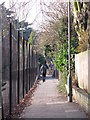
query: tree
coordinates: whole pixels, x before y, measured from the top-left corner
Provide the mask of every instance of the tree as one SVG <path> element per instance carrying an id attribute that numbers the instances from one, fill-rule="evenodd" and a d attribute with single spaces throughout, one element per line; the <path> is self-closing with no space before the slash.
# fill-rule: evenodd
<path id="1" fill-rule="evenodd" d="M 48 52 L 50 59 L 51 57 L 58 70 L 62 73 L 64 77 L 64 78 L 62 79 L 67 80 L 68 68 L 68 24 L 67 7 L 67 3 L 62 3 L 56 2 L 58 3 L 52 3 L 51 6 L 47 6 L 45 3 L 46 8 L 48 8 L 47 12 L 43 10 L 41 10 L 45 13 L 43 13 L 46 17 L 48 19 L 45 19 L 45 23 L 41 26 L 43 29 L 42 33 L 41 31 L 40 33 L 38 39 L 39 37 L 38 42 L 40 46 L 44 46 L 42 48 L 45 52 L 47 56 L 47 54 Z M 74 72 L 74 54 L 76 53 L 76 49 L 78 45 L 78 40 L 77 33 L 75 31 L 73 21 L 73 14 L 72 12 L 71 21 L 72 19 L 71 24 L 71 64 L 72 72 Z M 40 50 L 40 47 L 39 48 Z"/>
<path id="2" fill-rule="evenodd" d="M 88 31 L 89 25 L 88 27 L 89 23 L 88 25 L 89 21 L 89 17 L 88 19 L 90 11 L 89 9 L 90 5 L 90 2 L 83 2 L 85 1 L 79 2 L 79 0 L 74 0 L 73 4 L 74 8 L 74 18 L 75 28 L 78 35 L 79 41 L 79 47 L 77 49 L 78 53 L 79 52 L 87 50 L 88 46 L 88 39 L 89 39 L 88 35 Z"/>
<path id="3" fill-rule="evenodd" d="M 36 36 L 34 35 L 36 35 L 34 30 L 33 29 L 30 35 L 29 40 L 28 40 L 31 45 L 34 45 L 35 44 L 35 40 Z"/>

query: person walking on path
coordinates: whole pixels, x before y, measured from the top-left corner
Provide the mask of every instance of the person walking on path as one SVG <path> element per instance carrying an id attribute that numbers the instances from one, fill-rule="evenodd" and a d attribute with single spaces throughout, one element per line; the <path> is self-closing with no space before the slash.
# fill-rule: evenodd
<path id="1" fill-rule="evenodd" d="M 42 66 L 41 66 L 40 70 L 42 75 L 43 81 L 44 82 L 45 82 L 46 76 L 47 71 L 48 67 L 46 63 L 46 60 Z"/>

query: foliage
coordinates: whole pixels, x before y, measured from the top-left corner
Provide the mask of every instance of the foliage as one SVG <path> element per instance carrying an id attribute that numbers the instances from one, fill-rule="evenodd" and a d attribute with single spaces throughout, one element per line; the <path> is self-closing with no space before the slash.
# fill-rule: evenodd
<path id="1" fill-rule="evenodd" d="M 66 73 L 61 73 L 60 76 L 61 79 L 60 79 L 58 87 L 60 93 L 61 92 L 66 94 L 67 93 L 65 85 L 67 82 L 66 77 L 67 79 L 67 77 Z"/>
<path id="2" fill-rule="evenodd" d="M 84 2 L 79 2 L 79 0 L 74 0 L 73 4 L 74 10 L 74 17 L 75 29 L 78 35 L 79 41 L 79 47 L 77 48 L 77 52 L 81 52 L 87 50 L 88 38 L 88 33 L 87 29 L 89 28 L 87 28 L 88 22 L 88 11 L 89 7 L 88 9 L 88 4 L 90 4 L 88 1 L 87 3 L 83 1 Z"/>
<path id="3" fill-rule="evenodd" d="M 60 25 L 58 31 L 59 29 L 58 34 L 59 34 L 58 49 L 55 53 L 55 58 L 53 60 L 58 70 L 62 73 L 64 72 L 68 74 L 68 26 L 67 17 L 64 17 L 64 18 L 60 20 Z M 73 73 L 74 71 L 75 66 L 74 68 L 74 61 L 75 63 L 74 58 L 74 54 L 76 53 L 76 49 L 78 45 L 78 42 L 77 35 L 74 28 L 73 23 L 73 18 L 72 20 L 71 27 L 72 25 L 71 30 L 71 69 Z"/>
<path id="4" fill-rule="evenodd" d="M 55 29 L 58 34 L 58 39 L 56 39 L 56 45 L 53 41 L 52 44 L 48 45 L 46 43 L 45 47 L 46 45 L 46 53 L 49 53 L 49 57 L 53 59 L 52 60 L 55 65 L 57 69 L 58 70 L 59 70 L 61 74 L 60 77 L 61 75 L 60 79 L 59 90 L 63 92 L 67 91 L 66 90 L 65 85 L 67 81 L 68 71 L 68 23 L 67 18 L 68 20 L 67 16 L 63 16 L 58 22 L 59 23 L 54 24 L 56 25 L 58 24 L 58 25 L 57 29 Z M 71 20 L 71 74 L 72 76 L 75 71 L 75 60 L 74 56 L 76 52 L 76 49 L 78 45 L 78 40 L 77 33 L 75 31 L 73 21 L 73 15 L 71 18 L 72 22 Z"/>
<path id="5" fill-rule="evenodd" d="M 88 38 L 88 33 L 89 32 L 85 31 L 83 33 L 82 31 L 81 37 L 82 39 L 83 40 L 79 41 L 79 45 L 76 50 L 78 53 L 81 52 L 86 51 L 88 46 L 88 42 L 87 44 L 88 40 L 87 42 Z"/>
<path id="6" fill-rule="evenodd" d="M 48 56 L 48 54 L 51 50 L 51 49 L 50 45 L 45 45 L 45 56 Z"/>
<path id="7" fill-rule="evenodd" d="M 28 41 L 29 41 L 29 43 L 34 45 L 35 39 L 35 31 L 33 29 L 31 33 Z"/>
<path id="8" fill-rule="evenodd" d="M 44 30 L 38 35 L 40 35 L 38 40 L 39 45 L 41 45 L 41 51 L 45 50 L 45 55 L 48 56 L 49 54 L 50 60 L 51 58 L 56 67 L 61 73 L 62 74 L 60 80 L 61 89 L 65 89 L 65 84 L 67 80 L 68 70 L 68 20 L 67 11 L 67 7 L 66 3 L 63 4 L 63 8 L 61 4 L 60 7 L 58 3 L 58 9 L 57 6 L 56 7 L 55 5 L 53 10 L 53 5 L 50 10 L 52 10 L 52 12 L 53 13 L 53 11 L 55 11 L 54 14 L 51 14 L 50 13 L 46 14 L 50 19 L 47 24 L 44 24 Z M 78 39 L 77 34 L 74 27 L 73 20 L 73 14 L 71 14 L 71 71 L 74 72 L 74 67 L 75 69 L 74 61 L 75 63 L 74 54 L 76 53 L 76 49 L 78 45 Z"/>
<path id="9" fill-rule="evenodd" d="M 42 54 L 38 54 L 38 62 L 40 66 L 45 63 L 45 58 Z"/>
<path id="10" fill-rule="evenodd" d="M 24 39 L 27 40 L 29 39 L 31 32 L 32 34 L 32 29 L 30 28 L 26 28 L 23 32 Z"/>

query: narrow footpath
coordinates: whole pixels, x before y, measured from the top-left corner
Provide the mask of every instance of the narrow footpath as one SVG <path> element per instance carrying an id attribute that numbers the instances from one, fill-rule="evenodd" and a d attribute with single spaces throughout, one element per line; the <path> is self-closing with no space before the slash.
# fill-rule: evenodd
<path id="1" fill-rule="evenodd" d="M 59 81 L 57 79 L 53 79 L 49 77 L 48 76 L 45 82 L 42 81 L 42 79 L 39 83 L 39 84 L 34 93 L 34 96 L 32 98 L 32 105 L 29 106 L 24 109 L 20 117 L 21 118 L 87 118 L 85 113 L 78 104 L 74 102 L 70 103 L 68 102 L 66 97 L 61 95 L 58 91 L 58 88 L 57 88 Z"/>

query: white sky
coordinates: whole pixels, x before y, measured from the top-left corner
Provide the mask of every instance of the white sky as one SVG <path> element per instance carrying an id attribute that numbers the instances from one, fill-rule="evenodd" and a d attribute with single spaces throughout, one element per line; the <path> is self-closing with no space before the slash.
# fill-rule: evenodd
<path id="1" fill-rule="evenodd" d="M 40 1 L 44 1 L 48 4 L 51 3 L 49 2 L 54 0 L 0 0 L 0 4 L 4 2 L 6 3 L 4 4 L 6 8 L 10 8 L 10 3 L 14 2 L 14 3 L 18 2 L 17 3 L 15 7 L 16 9 L 19 3 L 19 6 L 21 2 L 25 2 L 32 1 L 28 4 L 30 5 L 27 5 L 24 9 L 25 10 L 26 8 L 26 14 L 28 11 L 28 15 L 26 21 L 28 21 L 30 23 L 34 22 L 32 26 L 33 28 L 37 29 L 37 27 L 42 21 L 42 17 L 43 19 L 40 9 Z M 23 9 L 19 8 L 21 9 L 17 11 L 19 12 L 18 13 L 19 19 L 20 21 L 26 18 L 24 16 L 22 13 L 23 13 Z"/>
<path id="2" fill-rule="evenodd" d="M 39 24 L 41 24 L 41 23 L 44 19 L 42 16 L 40 5 L 40 1 L 42 2 L 43 1 L 47 4 L 51 4 L 49 3 L 55 1 L 53 2 L 57 1 L 62 2 L 67 2 L 68 0 L 0 0 L 0 4 L 4 2 L 5 2 L 5 6 L 6 8 L 10 8 L 10 3 L 13 3 L 11 2 L 17 3 L 15 7 L 16 8 L 22 4 L 23 2 L 27 3 L 25 2 L 32 1 L 23 9 L 27 11 L 26 12 L 26 13 L 24 14 L 29 13 L 27 17 L 26 21 L 28 21 L 28 23 L 32 23 L 33 22 L 32 28 L 33 26 L 34 29 L 38 29 Z M 26 15 L 22 14 L 23 12 L 23 10 L 21 7 L 20 10 L 18 9 L 15 10 L 17 11 L 19 20 L 22 20 L 26 18 L 24 16 Z"/>

